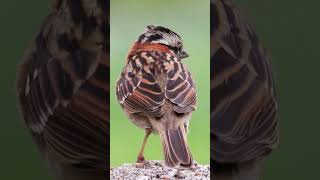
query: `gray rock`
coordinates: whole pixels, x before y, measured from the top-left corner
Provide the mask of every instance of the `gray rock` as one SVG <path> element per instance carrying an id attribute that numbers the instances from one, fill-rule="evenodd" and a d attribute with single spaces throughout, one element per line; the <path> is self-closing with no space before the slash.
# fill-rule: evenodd
<path id="1" fill-rule="evenodd" d="M 140 163 L 136 163 L 130 164 L 126 163 L 121 166 L 114 168 L 110 169 L 110 179 L 113 180 L 153 180 L 157 179 L 168 180 L 180 179 L 191 180 L 203 180 L 210 179 L 210 165 L 201 165 L 196 162 L 194 162 L 195 165 L 191 168 L 184 168 L 180 167 L 172 168 L 166 166 L 163 161 L 158 161 L 149 161 L 144 164 Z"/>

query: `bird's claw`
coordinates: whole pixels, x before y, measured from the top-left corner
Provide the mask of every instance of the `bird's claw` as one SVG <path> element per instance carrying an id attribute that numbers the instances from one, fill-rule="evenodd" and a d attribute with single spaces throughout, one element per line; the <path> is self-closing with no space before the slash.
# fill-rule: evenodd
<path id="1" fill-rule="evenodd" d="M 138 168 L 142 168 L 142 167 L 150 165 L 151 164 L 147 161 L 145 159 L 142 155 L 139 155 L 136 162 L 136 167 Z"/>
<path id="2" fill-rule="evenodd" d="M 137 159 L 136 163 L 144 163 L 145 161 L 145 160 L 144 156 L 140 155 L 137 157 Z"/>

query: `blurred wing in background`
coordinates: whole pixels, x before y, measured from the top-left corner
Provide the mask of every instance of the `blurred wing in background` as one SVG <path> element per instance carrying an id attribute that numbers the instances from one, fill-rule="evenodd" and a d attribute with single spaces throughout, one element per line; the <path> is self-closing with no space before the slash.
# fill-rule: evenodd
<path id="1" fill-rule="evenodd" d="M 40 31 L 36 36 L 31 50 L 19 67 L 17 86 L 21 109 L 24 119 L 43 155 L 59 179 L 103 179 L 107 177 L 109 161 L 109 72 L 109 17 L 108 2 L 103 0 L 91 1 L 78 1 L 56 0 L 51 14 L 46 18 Z"/>
<path id="2" fill-rule="evenodd" d="M 211 161 L 214 177 L 216 179 L 236 179 L 242 180 L 259 179 L 261 162 L 262 157 L 270 153 L 275 147 L 278 141 L 277 103 L 275 97 L 274 84 L 270 64 L 256 35 L 250 25 L 246 23 L 238 11 L 234 9 L 228 0 L 213 0 L 211 3 L 211 107 Z"/>

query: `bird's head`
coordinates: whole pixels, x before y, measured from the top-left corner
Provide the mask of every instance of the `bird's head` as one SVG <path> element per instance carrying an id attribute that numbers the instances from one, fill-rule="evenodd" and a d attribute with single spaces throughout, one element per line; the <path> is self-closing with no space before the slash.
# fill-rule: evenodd
<path id="1" fill-rule="evenodd" d="M 147 43 L 156 44 L 161 44 L 167 46 L 170 51 L 174 54 L 181 59 L 185 58 L 189 56 L 183 47 L 183 42 L 181 38 L 178 34 L 167 28 L 160 26 L 152 25 L 148 25 L 145 29 L 144 31 L 139 37 L 136 42 L 136 43 L 143 44 L 149 44 Z"/>

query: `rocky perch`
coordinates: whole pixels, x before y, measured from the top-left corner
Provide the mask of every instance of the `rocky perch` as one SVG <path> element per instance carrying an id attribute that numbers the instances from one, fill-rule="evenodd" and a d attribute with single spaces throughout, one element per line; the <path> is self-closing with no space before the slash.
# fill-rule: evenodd
<path id="1" fill-rule="evenodd" d="M 110 173 L 110 180 L 120 180 L 124 179 L 129 180 L 150 180 L 157 179 L 170 180 L 174 179 L 199 180 L 203 180 L 210 179 L 210 165 L 201 165 L 194 161 L 194 167 L 190 168 L 184 168 L 180 167 L 176 168 L 172 168 L 165 166 L 163 161 L 146 161 L 148 162 L 143 164 L 141 163 L 136 163 L 130 164 L 126 163 L 121 166 L 115 168 L 111 168 Z"/>

